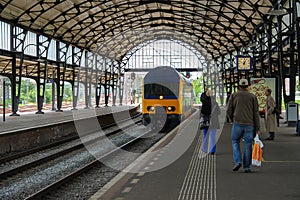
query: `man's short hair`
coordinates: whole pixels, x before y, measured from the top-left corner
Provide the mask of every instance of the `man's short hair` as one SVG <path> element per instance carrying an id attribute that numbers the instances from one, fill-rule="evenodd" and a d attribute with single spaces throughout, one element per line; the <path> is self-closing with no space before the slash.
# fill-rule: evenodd
<path id="1" fill-rule="evenodd" d="M 266 91 L 271 94 L 272 92 L 273 91 L 269 88 L 267 88 Z"/>

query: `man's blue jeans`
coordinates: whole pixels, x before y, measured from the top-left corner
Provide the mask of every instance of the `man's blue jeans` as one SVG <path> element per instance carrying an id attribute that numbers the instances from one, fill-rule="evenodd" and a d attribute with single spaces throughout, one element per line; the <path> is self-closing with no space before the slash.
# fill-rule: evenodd
<path id="1" fill-rule="evenodd" d="M 244 147 L 243 164 L 243 168 L 246 169 L 250 169 L 250 167 L 252 159 L 252 143 L 253 137 L 254 127 L 250 125 L 245 125 L 234 123 L 233 122 L 232 131 L 232 138 L 233 156 L 235 164 L 242 164 L 242 159 L 240 147 L 240 142 L 243 137 L 244 141 Z"/>
<path id="2" fill-rule="evenodd" d="M 204 139 L 203 137 L 202 144 L 202 151 L 206 153 L 207 153 L 208 147 L 208 142 L 209 144 L 209 153 L 215 153 L 216 151 L 216 133 L 217 129 L 213 128 L 209 128 L 207 129 L 203 129 Z"/>

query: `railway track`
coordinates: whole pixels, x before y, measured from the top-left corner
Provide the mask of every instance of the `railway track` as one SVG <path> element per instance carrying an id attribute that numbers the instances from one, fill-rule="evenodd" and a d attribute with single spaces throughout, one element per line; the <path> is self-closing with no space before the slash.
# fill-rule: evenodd
<path id="1" fill-rule="evenodd" d="M 105 138 L 116 138 L 124 135 L 123 130 L 130 129 L 135 126 L 139 126 L 139 123 L 141 123 L 139 116 L 136 116 L 134 121 L 130 120 L 130 123 L 124 122 L 129 120 L 124 120 L 123 127 L 119 121 L 118 126 L 111 126 L 106 128 L 106 134 L 99 137 L 96 132 L 93 137 L 93 135 L 88 135 L 86 140 L 84 144 L 81 143 L 82 138 L 75 141 L 69 146 L 63 149 L 60 149 L 56 152 L 41 158 L 38 158 L 33 161 L 26 163 L 25 164 L 26 157 L 18 158 L 25 163 L 16 167 L 10 167 L 14 162 L 14 160 L 7 161 L 7 164 L 1 164 L 0 171 L 7 165 L 10 170 L 3 170 L 0 173 L 0 185 L 5 186 L 5 187 L 0 188 L 0 199 L 24 199 L 27 195 L 23 196 L 15 195 L 19 198 L 9 196 L 11 195 L 13 196 L 15 194 L 9 194 L 9 192 L 3 192 L 8 190 L 7 187 L 17 187 L 13 185 L 24 187 L 22 185 L 16 182 L 21 182 L 33 173 L 44 170 L 45 166 L 58 165 L 53 160 L 60 160 L 64 166 L 64 160 L 67 155 L 72 154 L 68 157 L 76 156 L 78 154 L 83 154 L 88 157 L 88 155 L 92 157 L 90 153 L 86 150 L 85 145 L 93 145 L 94 140 L 98 142 Z M 26 183 L 31 181 L 25 180 Z M 27 193 L 24 191 L 21 193 Z M 30 195 L 32 192 L 29 192 Z M 6 196 L 7 198 L 3 197 Z"/>
<path id="2" fill-rule="evenodd" d="M 0 168 L 0 180 L 19 173 L 23 171 L 47 162 L 64 155 L 82 148 L 86 145 L 91 145 L 94 141 L 98 141 L 102 139 L 102 138 L 109 137 L 119 132 L 132 126 L 133 124 L 130 123 L 125 125 L 121 127 L 117 127 L 110 131 L 104 135 L 98 136 L 96 132 L 93 136 L 91 134 L 87 136 L 86 135 L 87 139 L 81 138 L 81 140 L 77 137 L 73 137 L 72 136 L 73 140 L 70 138 L 66 140 L 63 140 L 68 142 L 76 140 L 75 144 L 71 145 L 71 147 L 64 148 L 61 150 L 55 152 L 43 157 L 35 159 L 35 160 L 28 163 L 25 163 L 13 168 L 9 167 L 6 167 L 10 169 L 2 172 Z M 19 159 L 23 157 L 28 156 L 28 154 L 41 152 L 40 151 L 45 149 L 46 147 L 51 148 L 56 147 L 59 145 L 66 144 L 61 141 L 60 142 L 52 144 L 53 145 L 47 145 L 42 148 L 38 148 L 39 151 L 35 152 L 36 151 L 28 151 L 25 153 L 21 153 L 18 155 L 14 155 L 9 158 L 2 159 L 8 164 L 6 165 L 10 165 L 9 161 L 11 161 L 14 159 Z M 135 124 L 141 123 L 141 119 L 137 119 L 140 115 L 133 117 L 137 120 L 134 121 Z M 114 125 L 110 125 L 105 128 L 106 129 L 114 127 L 112 126 Z M 5 165 L 3 161 L 2 164 L 2 168 L 5 168 Z M 84 144 L 80 141 L 84 140 L 86 140 Z M 124 122 L 126 121 L 125 119 Z M 20 159 L 23 160 L 25 159 Z"/>
<path id="3" fill-rule="evenodd" d="M 67 184 L 85 172 L 89 171 L 89 170 L 97 165 L 101 166 L 99 167 L 104 167 L 104 164 L 101 164 L 99 160 L 106 159 L 113 156 L 119 152 L 121 150 L 129 146 L 133 145 L 146 135 L 149 134 L 150 131 L 139 136 L 116 148 L 108 152 L 97 159 L 94 160 L 77 170 L 69 174 L 57 181 L 43 188 L 37 192 L 26 198 L 26 200 L 40 199 L 45 197 L 46 196 L 50 193 L 54 191 L 58 188 L 62 187 L 66 184 Z"/>
<path id="4" fill-rule="evenodd" d="M 79 139 L 79 137 L 77 134 L 70 137 L 65 138 L 51 143 L 34 148 L 30 149 L 20 152 L 5 156 L 0 157 L 0 163 L 3 164 L 10 161 L 24 157 L 25 157 L 28 155 L 40 152 L 60 145 L 65 144 L 72 141 Z M 141 116 L 141 113 L 137 113 L 136 115 L 132 116 L 133 117 L 117 122 L 120 123 L 125 122 L 131 119 L 136 119 Z M 111 124 L 101 127 L 104 130 L 108 129 L 117 125 L 116 123 L 111 123 Z M 139 119 L 138 121 L 135 123 L 139 123 Z"/>

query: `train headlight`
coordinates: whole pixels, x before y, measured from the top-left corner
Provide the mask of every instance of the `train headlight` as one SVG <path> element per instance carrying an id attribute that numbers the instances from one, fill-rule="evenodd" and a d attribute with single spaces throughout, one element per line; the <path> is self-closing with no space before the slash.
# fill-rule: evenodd
<path id="1" fill-rule="evenodd" d="M 173 106 L 168 106 L 167 109 L 170 113 L 171 111 L 174 112 L 175 111 L 175 107 Z"/>
<path id="2" fill-rule="evenodd" d="M 163 96 L 159 96 L 159 99 L 162 100 L 163 98 Z"/>
<path id="3" fill-rule="evenodd" d="M 155 111 L 155 107 L 153 106 L 148 106 L 147 109 L 149 112 L 154 112 Z"/>

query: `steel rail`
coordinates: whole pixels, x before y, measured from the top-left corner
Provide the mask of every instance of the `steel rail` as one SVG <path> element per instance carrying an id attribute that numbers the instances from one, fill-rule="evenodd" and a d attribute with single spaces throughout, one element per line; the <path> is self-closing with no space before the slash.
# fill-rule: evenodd
<path id="1" fill-rule="evenodd" d="M 98 140 L 108 136 L 110 136 L 130 127 L 134 124 L 142 123 L 140 119 L 137 120 L 133 122 L 135 123 L 130 123 L 130 124 L 123 127 L 119 127 L 114 130 L 113 130 L 106 134 L 89 140 L 84 143 L 80 143 L 71 147 L 55 153 L 45 157 L 38 159 L 34 161 L 17 167 L 4 172 L 0 174 L 0 179 L 4 179 L 10 176 L 17 174 L 21 172 L 29 169 L 33 167 L 37 166 L 41 164 L 52 160 L 59 157 L 67 154 L 74 151 L 84 147 L 86 145 L 92 144 L 93 143 Z M 134 116 L 136 117 L 140 116 L 139 114 L 137 115 Z M 129 119 L 126 119 L 122 121 L 125 121 Z"/>

